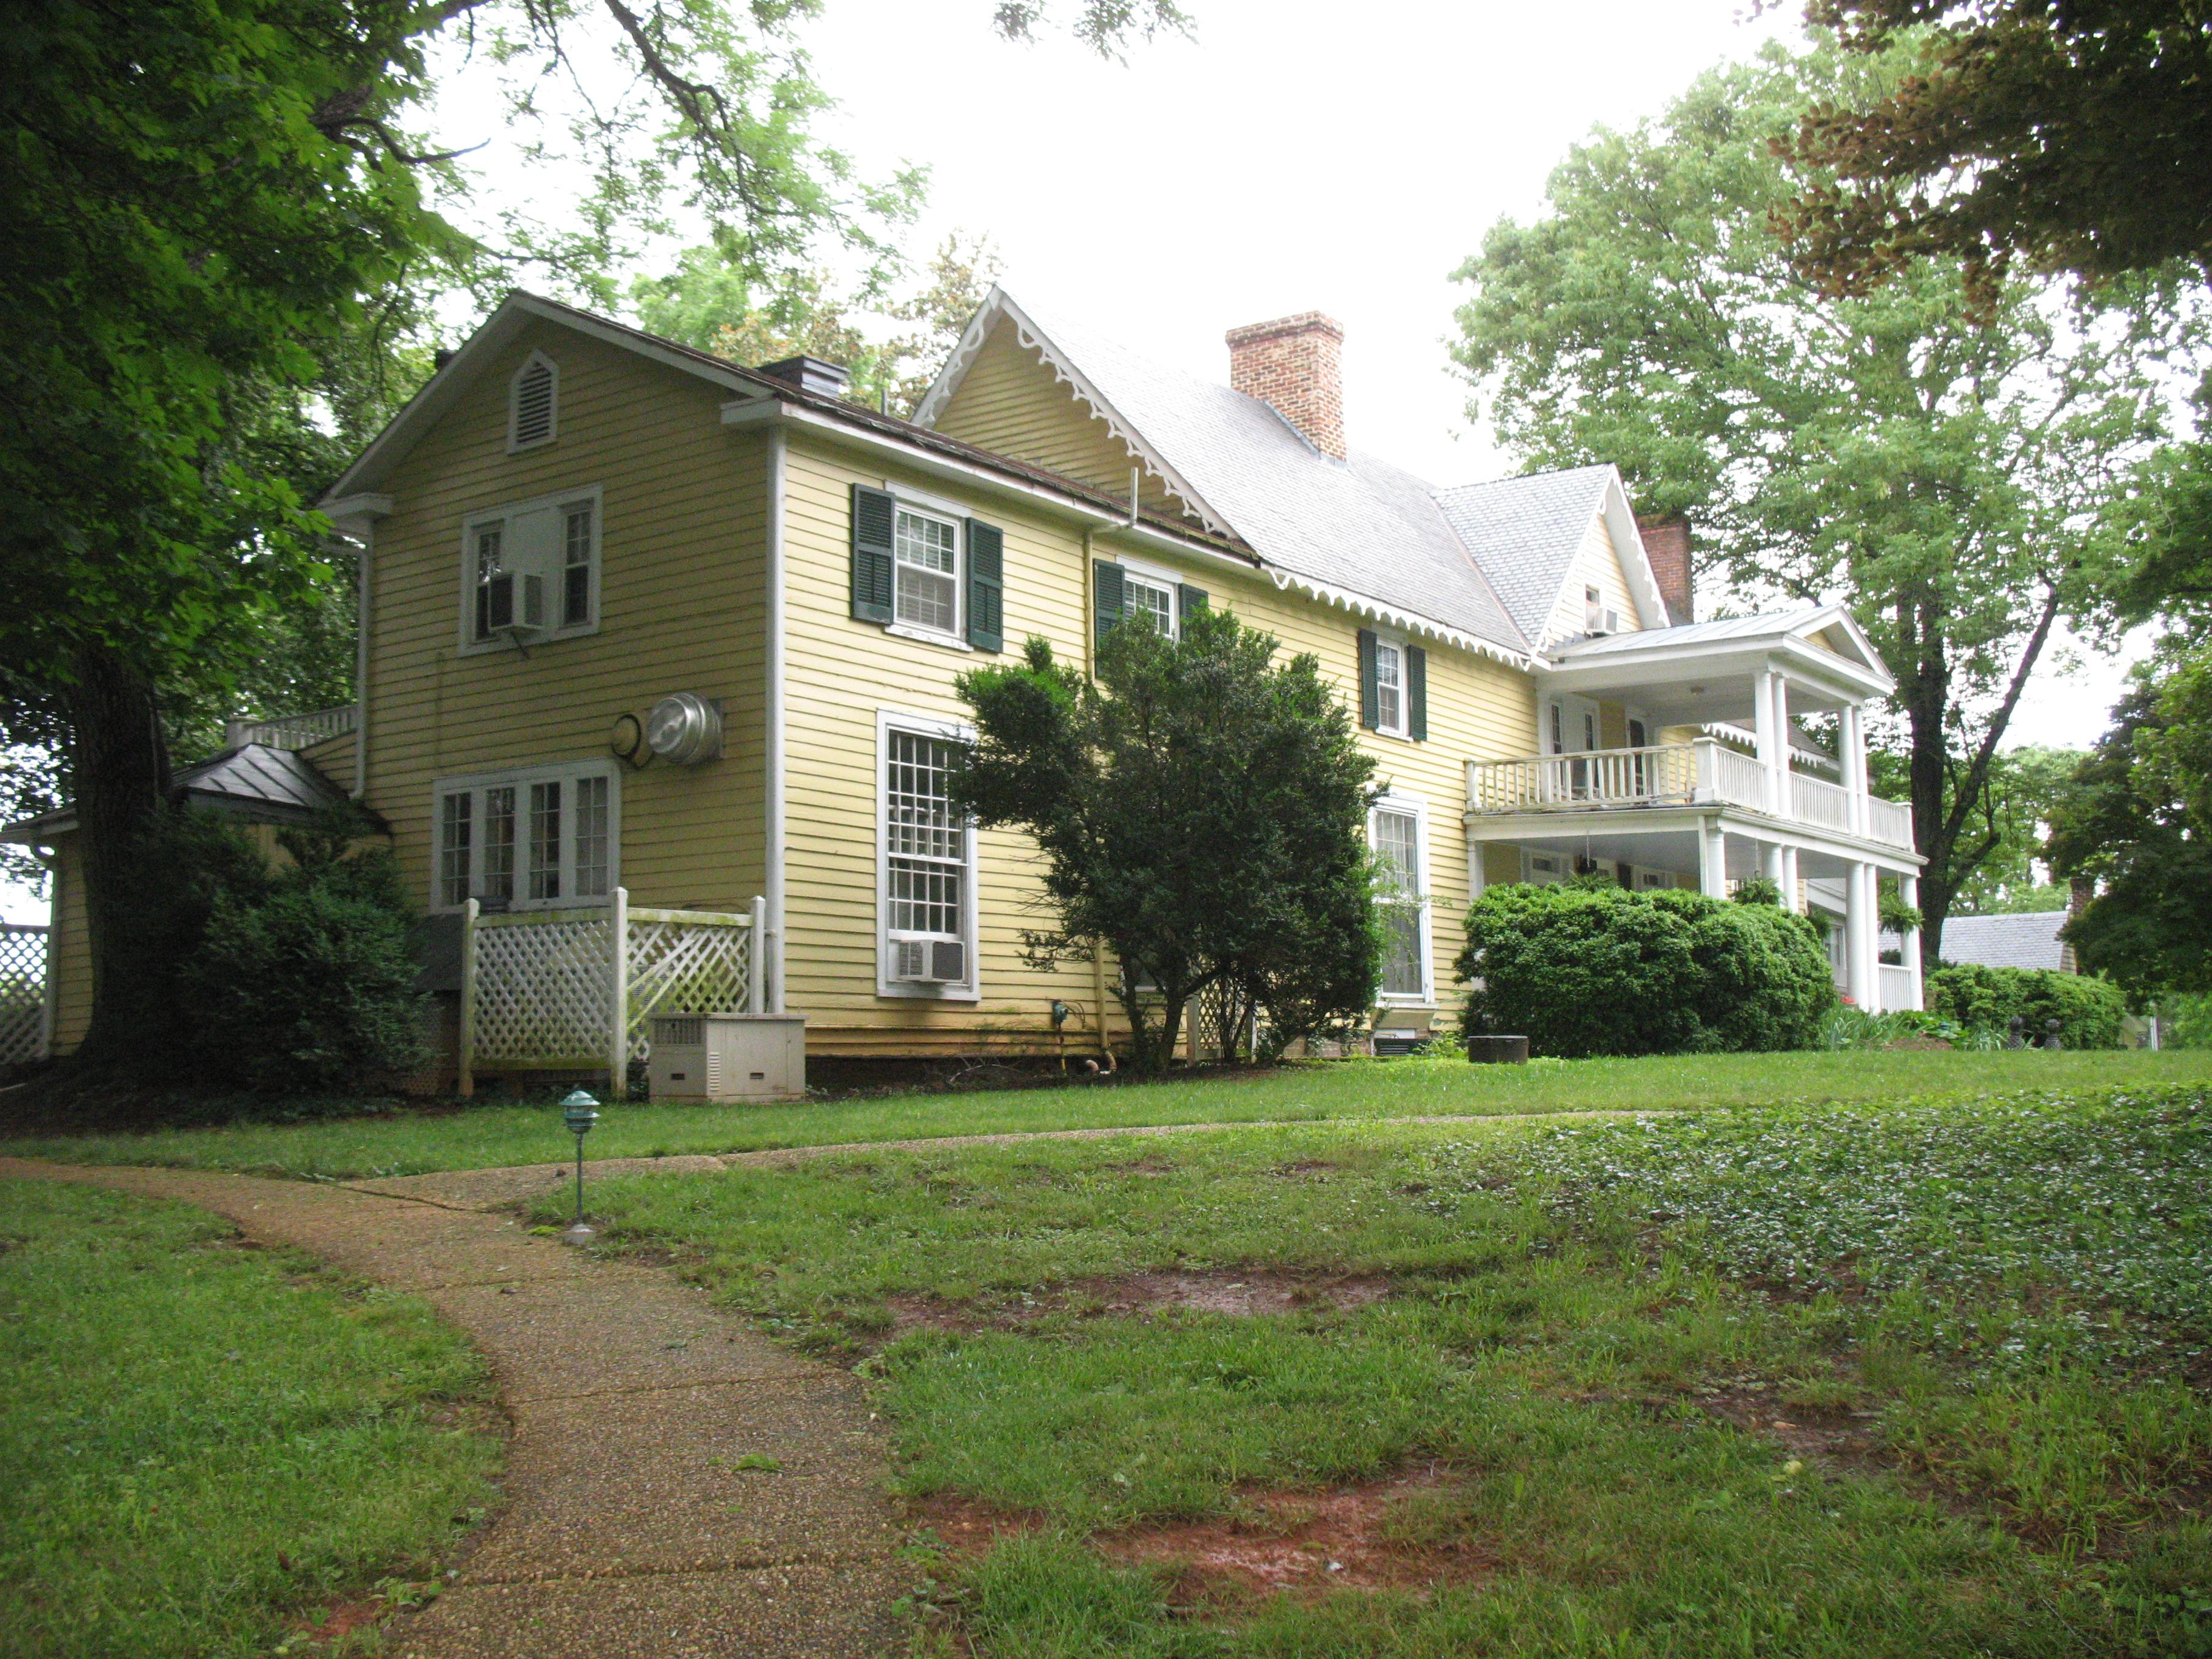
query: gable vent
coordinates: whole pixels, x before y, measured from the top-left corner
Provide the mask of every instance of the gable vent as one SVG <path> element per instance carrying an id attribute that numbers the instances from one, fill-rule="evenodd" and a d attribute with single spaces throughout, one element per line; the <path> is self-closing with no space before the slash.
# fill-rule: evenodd
<path id="1" fill-rule="evenodd" d="M 556 370 L 550 360 L 535 353 L 517 374 L 512 385 L 509 448 L 520 449 L 550 441 L 556 433 Z"/>

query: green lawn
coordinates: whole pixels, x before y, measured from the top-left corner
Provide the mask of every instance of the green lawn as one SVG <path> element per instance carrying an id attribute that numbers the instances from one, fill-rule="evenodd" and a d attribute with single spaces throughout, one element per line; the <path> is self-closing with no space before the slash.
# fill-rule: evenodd
<path id="1" fill-rule="evenodd" d="M 653 1249 L 804 1348 L 860 1365 L 896 1434 L 896 1480 L 934 1529 L 932 1650 L 1031 1659 L 1100 1656 L 1441 1659 L 1443 1655 L 2183 1656 L 2212 1653 L 2212 1093 L 2202 1086 L 2063 1090 L 1577 1123 L 1333 1123 L 1180 1139 L 841 1154 L 790 1169 L 603 1181 L 592 1200 L 616 1244 Z"/>
<path id="2" fill-rule="evenodd" d="M 1859 1102 L 1937 1091 L 2001 1090 L 2040 1082 L 2071 1085 L 2212 1079 L 2212 1050 L 2099 1053 L 1839 1052 L 1535 1062 L 1526 1067 L 1475 1066 L 1446 1059 L 1308 1064 L 1250 1077 L 954 1094 L 922 1094 L 766 1107 L 608 1106 L 587 1146 L 593 1158 L 640 1157 L 1039 1129 L 1272 1120 L 1376 1119 L 1437 1115 L 1530 1114 L 1577 1109 L 1680 1109 L 1787 1102 Z M 84 1162 L 146 1163 L 223 1168 L 313 1178 L 343 1178 L 559 1161 L 571 1147 L 549 1097 L 543 1101 L 157 1133 L 3 1142 L 0 1151 Z"/>
<path id="3" fill-rule="evenodd" d="M 0 1653 L 48 1658 L 211 1659 L 274 1651 L 337 1603 L 432 1593 L 436 1559 L 489 1500 L 501 1443 L 480 1425 L 489 1382 L 473 1352 L 415 1299 L 362 1289 L 289 1253 L 241 1248 L 223 1223 L 188 1206 L 40 1182 L 0 1182 Z M 374 1632 L 362 1631 L 337 1645 L 365 1651 Z"/>

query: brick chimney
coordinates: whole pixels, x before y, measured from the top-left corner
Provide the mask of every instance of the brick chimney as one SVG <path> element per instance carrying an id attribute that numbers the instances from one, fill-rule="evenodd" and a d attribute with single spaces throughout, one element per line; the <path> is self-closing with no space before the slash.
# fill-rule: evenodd
<path id="1" fill-rule="evenodd" d="M 1637 520 L 1638 529 L 1672 623 L 1680 626 L 1694 621 L 1690 553 L 1690 530 L 1687 520 L 1680 516 Z"/>
<path id="2" fill-rule="evenodd" d="M 1341 325 L 1321 313 L 1310 312 L 1231 330 L 1224 337 L 1231 350 L 1231 382 L 1234 390 L 1268 403 L 1322 453 L 1340 460 L 1346 458 L 1340 372 Z"/>

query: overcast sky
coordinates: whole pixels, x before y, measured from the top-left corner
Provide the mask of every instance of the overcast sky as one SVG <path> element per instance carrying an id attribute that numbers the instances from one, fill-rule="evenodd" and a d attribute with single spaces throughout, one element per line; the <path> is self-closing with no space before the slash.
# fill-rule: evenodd
<path id="1" fill-rule="evenodd" d="M 808 34 L 820 81 L 842 104 L 829 127 L 873 175 L 911 161 L 931 167 L 930 204 L 913 245 L 921 253 L 952 228 L 988 234 L 1003 256 L 1005 285 L 1039 309 L 1085 317 L 1152 356 L 1226 380 L 1224 329 L 1297 311 L 1323 309 L 1344 324 L 1346 421 L 1353 443 L 1443 484 L 1516 470 L 1468 423 L 1443 343 L 1457 295 L 1449 275 L 1500 216 L 1536 213 L 1552 167 L 1595 125 L 1627 125 L 1655 114 L 1702 69 L 1795 31 L 1796 8 L 1749 20 L 1741 0 L 1592 0 L 1536 7 L 1497 0 L 1185 0 L 1197 19 L 1195 38 L 1133 48 L 1125 65 L 1101 64 L 1062 39 L 1018 47 L 991 33 L 991 0 L 830 0 Z M 2087 745 L 2102 731 L 2119 672 L 2096 660 L 2072 681 L 2046 675 L 2015 721 L 2019 740 Z M 43 921 L 45 908 L 18 890 L 0 889 L 0 915 Z M 483 162 L 495 179 L 503 172 L 495 145 Z"/>

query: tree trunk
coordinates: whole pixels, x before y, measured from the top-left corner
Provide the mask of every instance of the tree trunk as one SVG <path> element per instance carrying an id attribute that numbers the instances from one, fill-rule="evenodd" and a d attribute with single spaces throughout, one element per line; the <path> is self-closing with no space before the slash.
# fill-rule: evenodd
<path id="1" fill-rule="evenodd" d="M 82 881 L 91 946 L 92 1008 L 89 1027 L 78 1052 L 85 1060 L 111 1060 L 132 1052 L 149 1006 L 150 964 L 134 949 L 127 907 L 141 842 L 160 811 L 170 778 L 167 755 L 152 684 L 112 652 L 91 648 L 79 654 L 68 697 L 72 729 L 70 757 Z"/>

